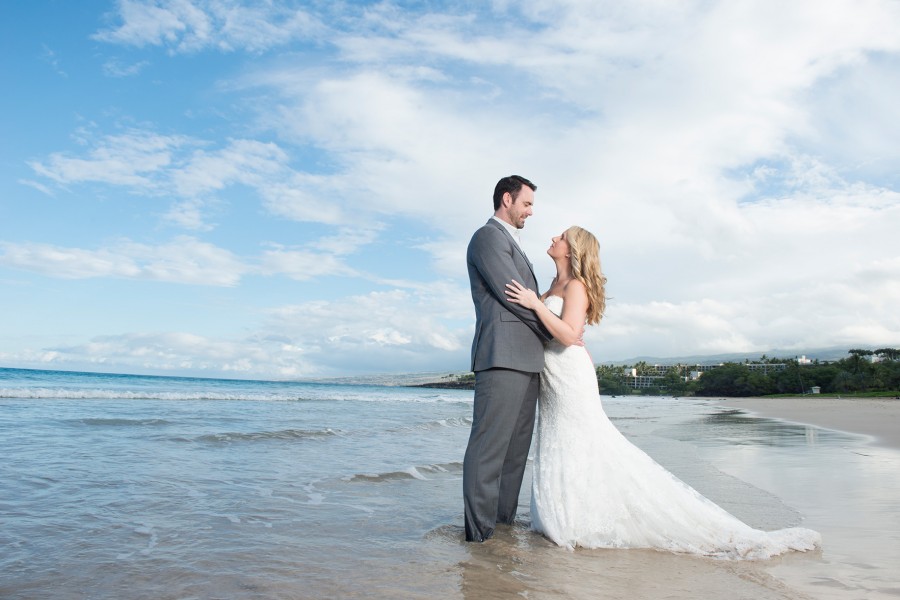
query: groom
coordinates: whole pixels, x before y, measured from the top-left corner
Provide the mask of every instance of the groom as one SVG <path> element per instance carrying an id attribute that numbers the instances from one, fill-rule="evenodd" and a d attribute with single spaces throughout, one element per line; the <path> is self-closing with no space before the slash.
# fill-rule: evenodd
<path id="1" fill-rule="evenodd" d="M 463 482 L 466 540 L 480 542 L 492 537 L 496 523 L 513 524 L 533 431 L 540 372 L 544 365 L 543 344 L 552 338 L 533 312 L 506 300 L 505 285 L 514 279 L 536 292 L 537 285 L 531 264 L 519 246 L 519 231 L 532 213 L 536 185 L 522 177 L 513 175 L 499 180 L 493 194 L 494 216 L 473 235 L 467 250 L 467 264 L 472 296 L 476 313 L 476 327 L 472 350 L 472 369 L 475 373 L 473 421 L 464 461 Z"/>

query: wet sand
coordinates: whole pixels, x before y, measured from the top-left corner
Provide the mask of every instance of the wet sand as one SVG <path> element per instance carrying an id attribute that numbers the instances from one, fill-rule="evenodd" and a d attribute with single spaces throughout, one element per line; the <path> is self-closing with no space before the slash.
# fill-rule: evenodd
<path id="1" fill-rule="evenodd" d="M 760 416 L 768 417 L 830 429 L 860 434 L 872 437 L 875 444 L 893 448 L 900 449 L 900 400 L 892 398 L 843 398 L 807 396 L 788 398 L 732 398 L 718 400 L 722 405 L 747 411 Z"/>
<path id="2" fill-rule="evenodd" d="M 759 427 L 781 423 L 781 428 L 793 426 L 803 436 L 793 450 L 776 448 L 763 454 L 751 445 L 736 444 L 706 457 L 721 470 L 753 485 L 772 492 L 803 515 L 803 526 L 818 530 L 823 535 L 823 546 L 818 556 L 790 554 L 760 565 L 762 572 L 785 584 L 791 591 L 789 596 L 842 600 L 899 598 L 900 592 L 900 515 L 895 507 L 900 493 L 897 467 L 900 462 L 899 400 L 891 399 L 808 397 L 774 398 L 709 399 L 721 409 L 739 409 L 738 418 L 759 422 Z"/>

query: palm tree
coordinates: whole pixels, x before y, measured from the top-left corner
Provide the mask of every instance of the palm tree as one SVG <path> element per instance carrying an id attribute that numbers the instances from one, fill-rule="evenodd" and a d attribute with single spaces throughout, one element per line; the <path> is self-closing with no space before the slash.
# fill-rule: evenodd
<path id="1" fill-rule="evenodd" d="M 636 370 L 637 375 L 647 375 L 649 372 L 649 365 L 644 361 L 640 361 L 633 366 Z"/>
<path id="2" fill-rule="evenodd" d="M 874 354 L 879 356 L 885 359 L 893 361 L 900 357 L 900 349 L 888 348 L 882 348 L 874 351 Z"/>
<path id="3" fill-rule="evenodd" d="M 851 349 L 847 352 L 852 355 L 851 361 L 853 365 L 853 372 L 858 374 L 860 369 L 862 358 L 865 356 L 870 356 L 874 354 L 873 350 L 859 349 Z"/>

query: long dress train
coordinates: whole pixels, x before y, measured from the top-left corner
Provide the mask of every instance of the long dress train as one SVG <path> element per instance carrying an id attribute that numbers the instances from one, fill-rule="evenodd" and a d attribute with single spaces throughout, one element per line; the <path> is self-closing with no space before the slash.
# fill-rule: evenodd
<path id="1" fill-rule="evenodd" d="M 808 551 L 820 544 L 820 534 L 809 529 L 791 528 L 768 532 L 748 526 L 674 476 L 624 437 L 608 419 L 601 404 L 594 365 L 585 348 L 578 346 L 565 347 L 553 340 L 545 349 L 545 367 L 542 373 L 531 507 L 532 528 L 562 546 L 596 548 L 649 548 L 726 558 L 763 559 L 791 550 Z M 550 296 L 544 301 L 554 313 L 560 314 L 563 302 L 559 296 Z"/>

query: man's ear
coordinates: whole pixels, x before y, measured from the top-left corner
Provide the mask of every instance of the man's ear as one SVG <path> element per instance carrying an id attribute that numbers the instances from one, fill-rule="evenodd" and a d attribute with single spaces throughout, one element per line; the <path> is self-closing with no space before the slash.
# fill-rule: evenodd
<path id="1" fill-rule="evenodd" d="M 508 207 L 512 205 L 513 201 L 511 194 L 508 192 L 504 192 L 503 196 L 502 197 L 502 204 L 504 207 Z"/>

